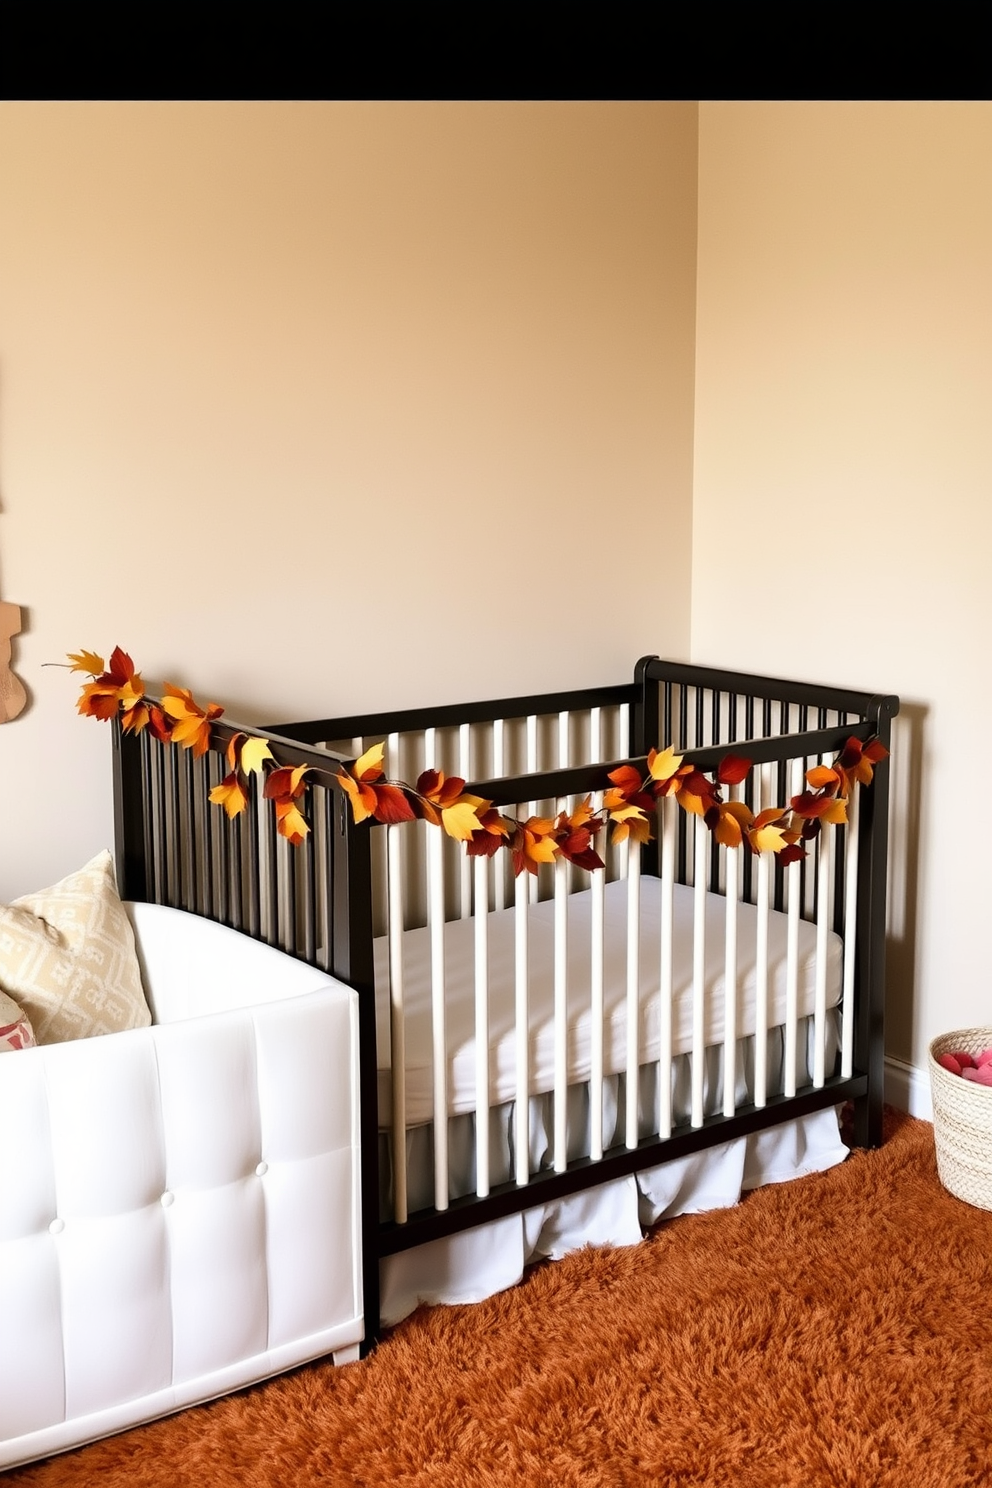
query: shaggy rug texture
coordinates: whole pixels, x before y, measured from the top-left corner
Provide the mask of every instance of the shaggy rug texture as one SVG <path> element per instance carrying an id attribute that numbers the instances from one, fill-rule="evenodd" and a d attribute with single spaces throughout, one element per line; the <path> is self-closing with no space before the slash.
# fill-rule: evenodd
<path id="1" fill-rule="evenodd" d="M 639 1248 L 585 1251 L 533 1270 L 518 1288 L 474 1307 L 423 1309 L 395 1330 L 367 1361 L 341 1369 L 316 1364 L 238 1395 L 7 1475 L 2 1488 L 180 1488 L 242 1483 L 257 1488 L 398 1484 L 411 1488 L 505 1485 L 731 1485 L 741 1488 L 961 1488 L 992 1484 L 992 1217 L 951 1197 L 938 1184 L 930 1125 L 889 1112 L 886 1145 L 876 1153 L 857 1152 L 832 1172 L 756 1192 L 734 1209 L 662 1224 Z"/>

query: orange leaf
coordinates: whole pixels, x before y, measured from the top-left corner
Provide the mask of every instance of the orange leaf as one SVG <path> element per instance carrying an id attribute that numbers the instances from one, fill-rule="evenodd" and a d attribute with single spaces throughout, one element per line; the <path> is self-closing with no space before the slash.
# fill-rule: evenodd
<path id="1" fill-rule="evenodd" d="M 140 733 L 148 723 L 150 714 L 149 707 L 142 702 L 135 702 L 132 706 L 126 707 L 122 713 L 122 728 L 126 732 Z"/>
<path id="2" fill-rule="evenodd" d="M 609 773 L 608 777 L 627 798 L 634 793 L 640 792 L 642 783 L 639 773 L 631 765 L 623 765 Z"/>
<path id="3" fill-rule="evenodd" d="M 815 790 L 832 787 L 834 791 L 841 785 L 841 779 L 838 770 L 827 766 L 816 766 L 806 772 L 806 779 L 809 785 Z"/>
<path id="4" fill-rule="evenodd" d="M 740 846 L 744 840 L 741 825 L 732 814 L 727 813 L 718 807 L 716 811 L 716 820 L 710 825 L 715 840 L 722 845 L 735 848 Z"/>
<path id="5" fill-rule="evenodd" d="M 209 748 L 211 722 L 223 714 L 223 708 L 212 703 L 203 708 L 193 698 L 189 690 L 174 687 L 166 683 L 163 689 L 162 708 L 173 721 L 171 736 L 172 742 L 193 750 L 194 756 L 199 757 Z"/>
<path id="6" fill-rule="evenodd" d="M 118 687 L 111 683 L 104 683 L 98 680 L 85 685 L 76 706 L 80 714 L 97 718 L 106 721 L 116 716 L 120 705 L 120 692 Z"/>
<path id="7" fill-rule="evenodd" d="M 229 740 L 226 752 L 226 760 L 233 771 L 238 767 L 238 743 L 245 738 L 244 732 L 236 732 Z"/>
<path id="8" fill-rule="evenodd" d="M 358 824 L 373 815 L 375 807 L 375 795 L 372 787 L 354 779 L 346 770 L 342 769 L 336 775 L 336 779 L 345 791 L 351 802 L 354 822 Z"/>
<path id="9" fill-rule="evenodd" d="M 246 809 L 247 803 L 247 795 L 237 775 L 233 772 L 226 776 L 222 783 L 211 790 L 209 798 L 212 803 L 222 805 L 227 813 L 228 819 L 232 819 Z"/>
<path id="10" fill-rule="evenodd" d="M 275 802 L 278 833 L 284 837 L 294 846 L 299 846 L 309 831 L 309 827 L 294 801 L 289 800 Z"/>

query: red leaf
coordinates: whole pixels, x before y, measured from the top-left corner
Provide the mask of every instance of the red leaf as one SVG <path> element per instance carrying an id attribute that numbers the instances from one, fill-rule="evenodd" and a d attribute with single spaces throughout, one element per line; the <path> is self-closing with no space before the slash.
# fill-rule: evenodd
<path id="1" fill-rule="evenodd" d="M 170 742 L 172 722 L 165 715 L 158 705 L 152 704 L 149 710 L 149 729 L 152 735 L 159 741 L 165 743 Z"/>
<path id="2" fill-rule="evenodd" d="M 482 856 L 490 859 L 496 854 L 507 839 L 497 834 L 482 830 L 474 833 L 465 845 L 466 854 L 471 857 Z"/>
<path id="3" fill-rule="evenodd" d="M 715 793 L 715 787 L 712 781 L 701 771 L 694 769 L 685 777 L 682 783 L 682 789 L 694 795 L 701 797 L 713 797 Z"/>
<path id="4" fill-rule="evenodd" d="M 782 865 L 786 865 L 806 858 L 807 854 L 804 848 L 797 843 L 788 846 L 781 850 L 776 856 L 776 861 Z"/>
<path id="5" fill-rule="evenodd" d="M 132 658 L 117 645 L 111 655 L 107 674 L 117 686 L 122 686 L 134 676 L 134 664 Z"/>
<path id="6" fill-rule="evenodd" d="M 729 785 L 741 783 L 747 776 L 751 769 L 752 763 L 749 759 L 731 754 L 726 754 L 720 762 L 717 772 L 717 779 L 722 784 Z"/>
<path id="7" fill-rule="evenodd" d="M 376 798 L 376 805 L 373 813 L 380 822 L 392 824 L 415 819 L 415 814 L 404 792 L 396 786 L 388 785 L 375 785 L 370 787 Z"/>

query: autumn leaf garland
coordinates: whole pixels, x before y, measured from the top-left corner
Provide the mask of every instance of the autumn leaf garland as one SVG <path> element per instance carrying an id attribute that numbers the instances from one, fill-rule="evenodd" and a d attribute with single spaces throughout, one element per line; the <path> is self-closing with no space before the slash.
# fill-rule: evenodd
<path id="1" fill-rule="evenodd" d="M 384 744 L 376 744 L 334 776 L 348 796 L 356 823 L 372 818 L 388 825 L 421 818 L 466 845 L 468 855 L 491 857 L 503 848 L 511 853 L 514 872 L 537 874 L 541 865 L 563 859 L 590 871 L 605 866 L 596 846 L 597 835 L 610 823 L 612 841 L 650 842 L 656 800 L 672 796 L 687 813 L 700 817 L 720 845 L 775 854 L 782 864 L 800 860 L 824 824 L 846 823 L 848 802 L 855 786 L 872 782 L 874 766 L 889 753 L 876 737 L 863 744 L 852 736 L 831 766 L 816 766 L 806 772 L 806 789 L 792 797 L 788 807 L 773 807 L 754 814 L 744 801 L 723 799 L 722 788 L 743 783 L 753 766 L 748 758 L 728 752 L 711 777 L 670 748 L 650 751 L 644 776 L 630 763 L 613 769 L 599 809 L 587 797 L 572 811 L 522 821 L 501 812 L 489 801 L 465 791 L 465 780 L 434 769 L 424 770 L 414 786 L 384 778 Z M 128 654 L 116 646 L 107 665 L 98 654 L 86 650 L 69 655 L 70 669 L 90 674 L 77 703 L 79 713 L 108 721 L 119 714 L 124 731 L 138 733 L 147 728 L 156 739 L 203 754 L 210 745 L 212 727 L 224 711 L 218 704 L 199 705 L 188 690 L 165 684 L 160 705 L 146 702 L 143 682 Z M 294 846 L 303 842 L 310 829 L 300 807 L 312 772 L 307 766 L 278 766 L 265 740 L 239 732 L 232 735 L 225 751 L 230 772 L 208 797 L 233 820 L 248 807 L 250 776 L 260 776 L 264 798 L 272 800 L 278 832 Z"/>

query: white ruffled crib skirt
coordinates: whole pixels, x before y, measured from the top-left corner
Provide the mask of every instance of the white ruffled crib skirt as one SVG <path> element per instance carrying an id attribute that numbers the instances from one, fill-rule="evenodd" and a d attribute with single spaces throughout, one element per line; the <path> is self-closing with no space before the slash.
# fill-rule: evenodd
<path id="1" fill-rule="evenodd" d="M 735 1205 L 746 1190 L 828 1169 L 846 1158 L 835 1108 L 828 1109 L 596 1187 L 392 1256 L 380 1262 L 381 1315 L 384 1325 L 393 1326 L 421 1304 L 476 1302 L 518 1283 L 528 1265 L 545 1258 L 557 1259 L 584 1245 L 628 1245 L 640 1242 L 644 1230 L 664 1219 Z M 449 1170 L 452 1198 L 475 1191 L 475 1117 L 467 1115 L 449 1119 Z M 427 1124 L 407 1132 L 410 1211 L 433 1204 L 432 1128 Z M 490 1112 L 490 1165 L 493 1185 L 511 1179 L 516 1138 L 515 1102 L 507 1102 Z M 528 1137 L 532 1172 L 551 1166 L 554 1098 L 545 1094 L 530 1099 Z M 589 1153 L 589 1108 L 587 1087 L 579 1084 L 568 1091 L 568 1153 L 570 1161 Z M 613 1076 L 604 1083 L 604 1146 L 624 1143 L 624 1076 Z M 657 1064 L 642 1067 L 639 1085 L 640 1137 L 657 1130 Z M 722 1107 L 723 1047 L 707 1049 L 704 1082 L 704 1108 L 709 1115 Z M 690 1070 L 688 1054 L 672 1061 L 673 1117 L 678 1125 L 689 1120 Z M 738 1040 L 736 1077 L 738 1106 L 753 1096 L 754 1037 Z M 781 1092 L 784 1057 L 784 1030 L 772 1029 L 768 1036 L 768 1094 Z M 797 1082 L 807 1084 L 813 1056 L 813 1019 L 802 1019 L 798 1025 Z M 391 1214 L 389 1138 L 380 1136 L 381 1209 L 384 1215 Z M 838 1016 L 831 1012 L 826 1022 L 827 1069 L 837 1050 Z"/>

